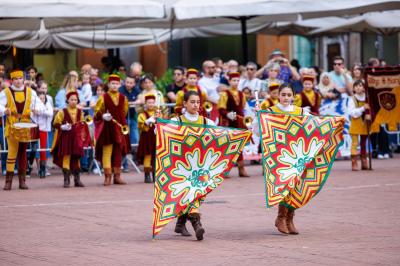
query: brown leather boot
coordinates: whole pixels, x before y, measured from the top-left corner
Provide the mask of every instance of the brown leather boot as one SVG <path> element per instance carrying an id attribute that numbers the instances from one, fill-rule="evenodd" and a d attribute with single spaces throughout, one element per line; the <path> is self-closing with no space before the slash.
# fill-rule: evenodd
<path id="1" fill-rule="evenodd" d="M 144 167 L 144 183 L 152 183 L 152 181 L 150 176 L 152 169 L 153 168 L 145 167 Z"/>
<path id="2" fill-rule="evenodd" d="M 27 190 L 28 188 L 28 187 L 25 182 L 26 182 L 26 170 L 20 170 L 18 171 L 19 183 L 19 188 L 23 190 Z"/>
<path id="3" fill-rule="evenodd" d="M 293 222 L 294 214 L 295 216 L 295 211 L 288 208 L 287 209 L 287 217 L 286 219 L 287 223 L 287 227 L 290 234 L 297 234 L 299 233 L 295 226 Z"/>
<path id="4" fill-rule="evenodd" d="M 77 187 L 85 187 L 83 183 L 81 182 L 80 177 L 80 170 L 75 170 L 73 171 L 74 181 L 74 186 Z"/>
<path id="5" fill-rule="evenodd" d="M 63 168 L 62 170 L 64 178 L 64 188 L 68 188 L 70 185 L 70 177 L 71 173 L 69 169 Z"/>
<path id="6" fill-rule="evenodd" d="M 119 185 L 126 185 L 126 183 L 121 177 L 121 168 L 119 167 L 115 167 L 113 168 L 114 174 L 114 178 L 113 183 Z"/>
<path id="7" fill-rule="evenodd" d="M 352 171 L 358 171 L 357 156 L 358 155 L 351 155 Z"/>
<path id="8" fill-rule="evenodd" d="M 250 177 L 247 173 L 244 167 L 244 161 L 240 161 L 236 164 L 238 164 L 238 167 L 239 177 Z"/>
<path id="9" fill-rule="evenodd" d="M 106 186 L 110 186 L 111 185 L 112 173 L 112 169 L 110 168 L 104 168 L 104 173 L 105 177 L 104 184 L 102 185 Z"/>
<path id="10" fill-rule="evenodd" d="M 178 233 L 182 235 L 183 236 L 191 236 L 191 235 L 188 231 L 186 227 L 186 222 L 188 218 L 188 214 L 184 214 L 180 216 L 179 216 L 176 223 L 175 229 L 175 233 Z"/>
<path id="11" fill-rule="evenodd" d="M 278 211 L 278 215 L 275 221 L 275 225 L 280 232 L 285 234 L 289 234 L 290 233 L 288 228 L 286 218 L 287 220 L 287 214 L 288 210 L 285 206 L 279 205 Z"/>
<path id="12" fill-rule="evenodd" d="M 5 185 L 3 189 L 6 190 L 11 190 L 12 188 L 12 182 L 14 174 L 14 172 L 8 172 L 7 170 L 5 180 Z"/>
<path id="13" fill-rule="evenodd" d="M 368 162 L 367 155 L 361 155 L 361 170 L 369 170 L 369 166 Z"/>
<path id="14" fill-rule="evenodd" d="M 188 219 L 189 219 L 194 229 L 196 236 L 197 240 L 203 240 L 203 236 L 205 232 L 204 228 L 202 226 L 200 219 L 200 214 L 198 213 L 193 213 L 188 215 Z"/>

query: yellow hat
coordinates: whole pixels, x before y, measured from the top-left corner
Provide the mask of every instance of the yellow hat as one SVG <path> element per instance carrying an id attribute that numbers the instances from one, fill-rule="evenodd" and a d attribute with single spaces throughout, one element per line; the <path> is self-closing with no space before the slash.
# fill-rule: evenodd
<path id="1" fill-rule="evenodd" d="M 13 70 L 10 74 L 11 79 L 19 78 L 23 78 L 24 76 L 24 74 L 22 70 Z"/>

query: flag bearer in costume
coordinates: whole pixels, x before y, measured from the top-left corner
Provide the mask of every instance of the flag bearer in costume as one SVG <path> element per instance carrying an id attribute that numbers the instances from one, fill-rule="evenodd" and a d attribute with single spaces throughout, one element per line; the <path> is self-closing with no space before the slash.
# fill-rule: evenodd
<path id="1" fill-rule="evenodd" d="M 218 108 L 220 113 L 221 119 L 221 125 L 236 128 L 247 129 L 244 123 L 244 111 L 246 103 L 245 95 L 240 91 L 238 89 L 240 78 L 240 73 L 236 72 L 230 72 L 229 75 L 229 80 L 230 88 L 226 91 L 222 92 L 218 104 Z M 243 155 L 241 154 L 239 157 L 237 162 L 239 174 L 240 177 L 249 177 L 244 167 Z"/>
<path id="2" fill-rule="evenodd" d="M 353 83 L 354 94 L 351 101 L 349 102 L 349 106 L 351 121 L 349 132 L 351 135 L 352 142 L 351 147 L 351 154 L 352 170 L 357 172 L 358 168 L 357 159 L 358 155 L 357 148 L 360 140 L 360 144 L 361 170 L 368 170 L 368 164 L 366 147 L 366 143 L 368 135 L 367 123 L 370 123 L 371 119 L 371 115 L 369 113 L 369 106 L 366 101 L 366 97 L 364 85 L 363 81 L 358 80 Z"/>
<path id="3" fill-rule="evenodd" d="M 270 97 L 266 99 L 262 102 L 260 107 L 261 107 L 262 110 L 266 110 L 270 107 L 274 106 L 275 105 L 279 102 L 279 90 L 280 84 L 278 83 L 272 82 L 268 84 L 269 95 Z"/>
<path id="4" fill-rule="evenodd" d="M 156 146 L 155 124 L 156 120 L 157 113 L 156 106 L 156 95 L 152 94 L 145 94 L 145 110 L 138 115 L 138 127 L 140 131 L 140 135 L 138 148 L 137 155 L 137 159 L 139 163 L 144 165 L 144 175 L 145 173 L 144 182 L 146 183 L 150 183 L 155 180 L 154 171 L 155 154 Z M 151 181 L 150 174 L 153 176 Z"/>
<path id="5" fill-rule="evenodd" d="M 90 144 L 90 135 L 87 126 L 84 122 L 84 118 L 82 110 L 77 108 L 79 101 L 79 97 L 77 91 L 72 90 L 66 93 L 66 97 L 67 107 L 61 110 L 59 110 L 54 119 L 53 125 L 56 130 L 52 150 L 51 149 L 54 163 L 63 169 L 62 170 L 64 177 L 64 187 L 67 188 L 70 186 L 70 180 L 71 172 L 74 177 L 74 183 L 75 187 L 84 187 L 84 186 L 80 179 L 80 159 L 84 154 L 84 146 L 88 146 L 88 141 Z"/>
<path id="6" fill-rule="evenodd" d="M 26 152 L 28 143 L 24 142 L 20 142 L 10 134 L 11 128 L 14 123 L 21 122 L 31 122 L 30 118 L 31 112 L 38 115 L 44 113 L 45 108 L 43 104 L 37 96 L 35 91 L 34 91 L 29 87 L 24 86 L 24 73 L 20 70 L 15 70 L 10 73 L 12 84 L 10 88 L 6 88 L 0 92 L 0 115 L 2 116 L 6 115 L 5 135 L 9 149 L 7 159 L 6 171 L 6 176 L 4 190 L 11 190 L 15 164 L 18 159 L 18 166 L 19 188 L 22 189 L 28 189 L 26 182 L 27 156 Z"/>
<path id="7" fill-rule="evenodd" d="M 213 121 L 199 114 L 199 112 L 201 105 L 201 101 L 198 92 L 194 91 L 189 91 L 185 93 L 183 101 L 183 105 L 186 110 L 186 112 L 178 117 L 172 118 L 173 121 L 178 121 L 181 123 L 198 124 L 215 125 Z M 184 236 L 191 236 L 186 227 L 186 221 L 189 219 L 194 229 L 196 236 L 197 240 L 202 240 L 204 235 L 205 231 L 202 226 L 200 219 L 200 214 L 198 209 L 203 201 L 205 200 L 205 197 L 198 199 L 193 205 L 193 208 L 190 209 L 189 213 L 181 213 L 178 217 L 175 229 L 175 232 L 183 235 Z"/>
<path id="8" fill-rule="evenodd" d="M 309 110 L 310 112 L 311 113 L 315 115 L 319 115 L 319 110 L 321 103 L 321 97 L 319 93 L 314 90 L 314 80 L 315 80 L 314 76 L 303 76 L 303 90 L 301 93 L 296 95 L 294 99 L 294 104 L 297 106 L 302 107 Z"/>
<path id="9" fill-rule="evenodd" d="M 128 101 L 126 97 L 118 92 L 120 85 L 120 77 L 117 75 L 110 75 L 108 79 L 108 91 L 102 96 L 98 100 L 95 107 L 95 115 L 94 113 L 96 142 L 95 149 L 96 159 L 102 162 L 105 175 L 104 186 L 111 186 L 112 176 L 113 173 L 113 184 L 123 185 L 126 184 L 121 177 L 121 169 L 122 157 L 126 155 L 130 150 L 130 145 L 129 136 L 126 131 L 127 126 L 126 117 L 128 110 Z"/>
<path id="10" fill-rule="evenodd" d="M 196 91 L 200 96 L 201 94 L 200 101 L 199 114 L 205 116 L 207 116 L 207 114 L 204 107 L 205 101 L 206 103 L 207 96 L 206 92 L 201 90 L 197 83 L 198 83 L 199 75 L 198 71 L 195 69 L 191 68 L 187 70 L 186 86 L 183 89 L 177 93 L 176 100 L 175 113 L 180 116 L 183 112 L 182 111 L 183 107 L 184 95 L 189 91 Z"/>
<path id="11" fill-rule="evenodd" d="M 308 111 L 292 104 L 295 94 L 295 90 L 290 86 L 284 84 L 280 86 L 278 90 L 279 94 L 279 103 L 276 105 L 269 108 L 268 107 L 268 111 L 277 114 L 302 115 L 308 114 Z M 278 210 L 278 215 L 275 221 L 275 225 L 280 232 L 286 234 L 298 234 L 298 231 L 295 226 L 293 221 L 294 215 L 294 211 L 288 208 L 282 204 L 284 202 L 280 202 Z"/>

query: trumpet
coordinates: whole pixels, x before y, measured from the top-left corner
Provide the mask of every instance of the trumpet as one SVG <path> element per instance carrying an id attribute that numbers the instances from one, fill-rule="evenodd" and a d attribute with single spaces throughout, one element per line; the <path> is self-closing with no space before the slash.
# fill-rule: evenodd
<path id="1" fill-rule="evenodd" d="M 93 120 L 92 116 L 88 115 L 84 117 L 84 122 L 88 125 L 92 125 L 93 124 Z"/>
<path id="2" fill-rule="evenodd" d="M 213 111 L 213 106 L 211 102 L 207 101 L 204 103 L 205 112 L 206 111 L 207 113 L 211 113 L 212 109 Z"/>
<path id="3" fill-rule="evenodd" d="M 123 135 L 125 135 L 129 134 L 129 129 L 128 125 L 124 125 L 120 124 L 117 120 L 113 118 L 112 120 L 115 124 L 119 126 Z"/>
<path id="4" fill-rule="evenodd" d="M 245 116 L 243 119 L 243 124 L 244 122 L 245 126 L 249 128 L 250 127 L 251 127 L 253 120 L 254 119 L 250 116 Z"/>

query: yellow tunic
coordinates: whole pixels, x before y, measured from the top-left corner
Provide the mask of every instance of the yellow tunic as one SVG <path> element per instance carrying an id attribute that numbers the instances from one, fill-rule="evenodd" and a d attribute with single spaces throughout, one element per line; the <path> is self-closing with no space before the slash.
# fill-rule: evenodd
<path id="1" fill-rule="evenodd" d="M 279 114 L 283 114 L 296 115 L 302 115 L 303 113 L 303 112 L 302 108 L 297 106 L 292 106 L 294 107 L 293 111 L 287 112 L 282 110 L 276 105 L 269 108 L 273 113 Z"/>
<path id="2" fill-rule="evenodd" d="M 350 134 L 359 135 L 368 135 L 367 127 L 367 123 L 364 121 L 362 117 L 355 118 L 351 117 L 351 122 L 349 132 Z M 359 108 L 365 105 L 365 101 L 360 101 L 356 100 L 354 96 L 352 97 L 355 105 L 355 108 Z"/>
<path id="3" fill-rule="evenodd" d="M 315 106 L 317 103 L 317 106 L 320 106 L 321 102 L 321 97 L 318 97 L 318 100 L 316 104 L 316 92 L 312 90 L 308 91 L 304 91 L 306 90 L 303 91 L 305 95 L 309 101 L 312 105 L 313 106 Z M 301 94 L 296 94 L 295 97 L 294 101 L 294 105 L 301 107 L 302 105 L 302 99 Z"/>
<path id="4" fill-rule="evenodd" d="M 99 112 L 102 113 L 106 113 L 106 111 L 108 111 L 105 107 L 104 96 L 101 96 L 97 101 L 94 110 L 95 117 Z M 115 105 L 118 105 L 118 102 L 120 93 L 118 92 L 108 91 L 107 94 L 111 96 L 112 100 Z M 129 109 L 128 101 L 126 97 L 124 95 L 124 107 L 122 111 L 123 111 L 124 116 L 125 118 L 127 114 Z"/>
<path id="5" fill-rule="evenodd" d="M 143 112 L 138 115 L 138 126 L 140 133 L 144 131 L 145 132 L 147 132 L 149 130 L 149 126 L 147 125 L 146 125 L 145 121 L 147 120 L 146 116 L 144 112 Z M 148 110 L 147 112 L 150 116 L 150 117 L 155 115 L 155 110 Z"/>
<path id="6" fill-rule="evenodd" d="M 81 112 L 81 116 L 78 121 L 77 118 L 77 114 L 78 110 L 77 108 L 67 107 L 67 110 L 74 124 L 75 123 L 81 121 L 85 120 L 84 119 L 83 111 Z M 64 119 L 64 112 L 63 110 L 59 110 L 54 119 L 53 124 L 55 126 L 59 126 L 63 123 Z"/>
<path id="7" fill-rule="evenodd" d="M 270 101 L 272 101 L 274 106 L 275 105 L 279 102 L 279 99 L 272 99 L 271 97 L 268 101 L 268 99 L 263 101 L 260 106 L 262 110 L 266 110 L 270 107 L 271 107 L 270 105 Z"/>
<path id="8" fill-rule="evenodd" d="M 10 110 L 11 111 L 11 115 L 7 116 L 6 120 L 5 131 L 5 137 L 9 137 L 10 126 L 17 122 L 31 122 L 30 117 L 31 109 L 30 109 L 32 98 L 32 89 L 28 87 L 26 89 L 26 96 L 24 92 L 25 91 L 14 91 L 15 98 L 15 102 L 10 88 L 6 88 L 5 87 L 4 92 L 7 98 L 7 106 Z M 20 116 L 17 114 L 17 110 L 16 103 L 14 102 L 20 103 L 25 102 L 23 111 L 21 115 Z"/>
<path id="9" fill-rule="evenodd" d="M 184 94 L 185 94 L 183 89 L 179 91 L 178 92 L 176 96 L 176 102 L 175 109 L 174 109 L 176 113 L 181 113 L 182 107 L 183 109 Z M 205 108 L 204 105 L 207 99 L 207 95 L 205 91 L 200 90 L 201 94 L 201 98 L 203 106 L 203 108 Z M 193 91 L 198 92 L 198 88 L 187 85 L 186 87 L 187 91 Z"/>
<path id="10" fill-rule="evenodd" d="M 218 109 L 227 109 L 228 99 L 228 93 L 224 91 L 220 93 L 220 98 L 218 102 Z M 235 101 L 236 105 L 238 105 L 240 101 L 239 96 L 239 92 L 238 90 L 233 88 L 229 88 L 229 92 L 232 94 Z M 243 109 L 245 108 L 246 100 L 245 96 L 246 95 L 242 94 L 242 104 L 241 108 Z M 233 110 L 227 110 L 228 112 Z"/>
<path id="11" fill-rule="evenodd" d="M 70 116 L 73 123 L 79 122 L 84 120 L 84 113 L 82 110 L 81 115 L 81 116 L 78 121 L 77 118 L 77 114 L 78 110 L 77 108 L 67 107 L 67 110 Z M 54 127 L 58 127 L 62 125 L 64 120 L 64 113 L 63 109 L 62 109 L 58 111 L 54 118 L 53 125 Z M 55 132 L 52 145 L 51 147 L 51 151 L 53 151 L 54 147 L 55 147 L 59 130 L 60 129 L 55 129 Z"/>

